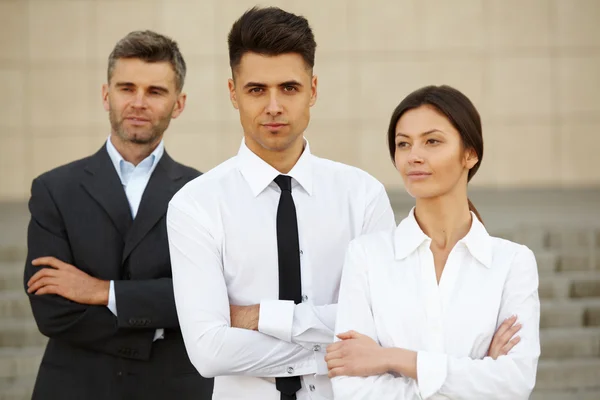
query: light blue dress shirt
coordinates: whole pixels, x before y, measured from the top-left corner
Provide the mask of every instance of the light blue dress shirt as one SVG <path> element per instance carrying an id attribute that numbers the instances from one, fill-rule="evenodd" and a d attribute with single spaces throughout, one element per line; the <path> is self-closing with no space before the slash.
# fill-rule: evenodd
<path id="1" fill-rule="evenodd" d="M 164 144 L 162 140 L 153 152 L 136 166 L 124 159 L 112 143 L 109 135 L 106 145 L 106 149 L 119 177 L 124 189 L 130 208 L 132 218 L 135 219 L 144 191 L 154 170 L 158 164 L 164 152 Z M 114 281 L 110 281 L 109 300 L 107 306 L 114 315 L 117 316 L 117 309 L 114 285 Z M 164 329 L 157 329 L 155 335 L 154 340 L 160 339 L 164 338 Z"/>

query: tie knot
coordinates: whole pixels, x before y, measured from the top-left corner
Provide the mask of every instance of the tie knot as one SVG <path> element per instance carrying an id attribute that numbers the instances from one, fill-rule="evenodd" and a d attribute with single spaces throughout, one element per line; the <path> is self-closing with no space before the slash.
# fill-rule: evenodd
<path id="1" fill-rule="evenodd" d="M 278 175 L 274 180 L 277 185 L 279 186 L 282 191 L 289 191 L 291 194 L 291 178 L 290 176 L 282 175 Z"/>

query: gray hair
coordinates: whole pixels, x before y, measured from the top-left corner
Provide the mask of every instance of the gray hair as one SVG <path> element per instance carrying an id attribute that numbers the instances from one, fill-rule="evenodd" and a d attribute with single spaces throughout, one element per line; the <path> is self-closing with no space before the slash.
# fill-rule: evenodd
<path id="1" fill-rule="evenodd" d="M 147 29 L 146 31 L 133 31 L 120 40 L 115 46 L 108 59 L 108 70 L 107 74 L 109 83 L 114 70 L 115 64 L 118 59 L 139 59 L 149 63 L 158 62 L 169 62 L 174 70 L 176 76 L 175 80 L 177 91 L 181 91 L 183 87 L 186 73 L 186 64 L 182 55 L 176 42 L 170 38 Z"/>

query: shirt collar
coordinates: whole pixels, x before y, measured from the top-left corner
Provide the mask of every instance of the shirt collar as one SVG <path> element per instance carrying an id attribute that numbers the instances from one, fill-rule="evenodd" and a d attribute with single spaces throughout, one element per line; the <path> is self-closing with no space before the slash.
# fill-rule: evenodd
<path id="1" fill-rule="evenodd" d="M 130 175 L 127 172 L 127 164 L 132 165 L 125 160 L 112 143 L 109 136 L 106 144 L 106 148 L 110 158 L 120 179 L 123 184 L 127 183 L 126 175 Z M 146 170 L 149 175 L 153 172 L 164 153 L 164 143 L 162 139 L 159 144 L 152 153 L 138 164 L 135 168 L 141 168 Z"/>
<path id="2" fill-rule="evenodd" d="M 254 196 L 257 196 L 281 173 L 274 168 L 250 150 L 245 143 L 243 138 L 238 154 L 238 167 L 243 176 L 248 183 Z M 304 139 L 305 146 L 302 154 L 290 172 L 285 175 L 293 177 L 292 186 L 295 187 L 295 183 L 299 184 L 309 195 L 312 195 L 313 189 L 312 167 L 311 163 L 312 157 L 308 141 Z"/>
<path id="3" fill-rule="evenodd" d="M 395 258 L 398 260 L 405 258 L 415 251 L 425 242 L 428 244 L 432 241 L 421 229 L 416 220 L 414 213 L 415 208 L 413 207 L 408 215 L 397 227 L 394 234 Z M 487 268 L 491 268 L 492 260 L 492 245 L 491 238 L 484 226 L 479 220 L 472 211 L 472 224 L 468 233 L 456 244 L 463 243 L 474 258 Z"/>

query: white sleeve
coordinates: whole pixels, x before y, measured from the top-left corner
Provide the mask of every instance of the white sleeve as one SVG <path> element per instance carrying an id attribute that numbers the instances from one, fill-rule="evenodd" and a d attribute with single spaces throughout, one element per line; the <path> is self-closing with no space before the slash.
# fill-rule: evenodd
<path id="1" fill-rule="evenodd" d="M 317 372 L 317 358 L 314 353 L 298 345 L 279 340 L 259 332 L 231 327 L 230 314 L 230 307 L 223 269 L 219 240 L 216 236 L 217 230 L 204 210 L 197 205 L 191 197 L 180 191 L 169 204 L 167 216 L 167 226 L 173 277 L 174 293 L 178 316 L 186 349 L 192 363 L 202 376 L 211 377 L 222 375 L 243 375 L 263 377 L 278 377 L 303 375 Z"/>
<path id="2" fill-rule="evenodd" d="M 417 369 L 418 383 L 422 397 L 426 399 L 436 394 L 449 398 L 474 399 L 502 399 L 513 400 L 528 399 L 535 385 L 537 365 L 540 354 L 539 329 L 540 313 L 540 304 L 538 294 L 538 272 L 534 254 L 527 247 L 522 246 L 515 256 L 504 286 L 497 329 L 504 319 L 516 314 L 522 327 L 519 333 L 521 340 L 506 356 L 501 356 L 494 360 L 489 357 L 479 360 L 464 357 L 460 358 L 442 354 L 418 352 L 417 359 Z"/>
<path id="3" fill-rule="evenodd" d="M 367 262 L 364 252 L 359 243 L 352 242 L 349 247 L 344 264 L 338 306 L 338 312 L 335 331 L 337 334 L 353 330 L 369 336 L 379 343 L 372 312 Z M 419 388 L 414 380 L 406 377 L 399 377 L 389 374 L 366 377 L 336 377 L 332 379 L 332 383 L 335 399 L 361 400 L 374 399 L 399 400 L 418 398 Z"/>

